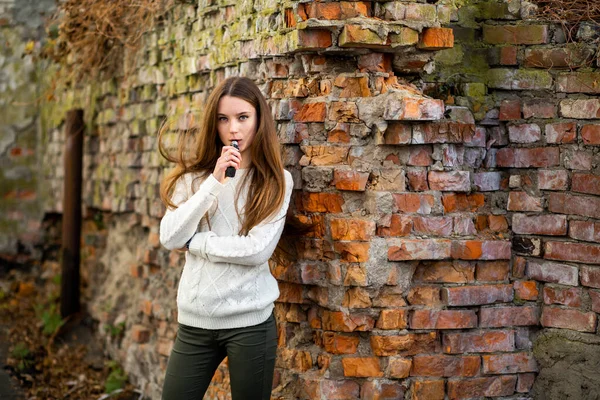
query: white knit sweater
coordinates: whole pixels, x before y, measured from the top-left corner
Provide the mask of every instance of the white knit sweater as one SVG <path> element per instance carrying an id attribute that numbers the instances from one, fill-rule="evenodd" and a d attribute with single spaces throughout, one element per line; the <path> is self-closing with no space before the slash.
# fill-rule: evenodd
<path id="1" fill-rule="evenodd" d="M 277 282 L 270 272 L 268 261 L 277 245 L 283 229 L 293 187 L 292 175 L 284 170 L 286 186 L 284 202 L 274 216 L 251 229 L 247 236 L 238 235 L 241 226 L 234 203 L 237 191 L 240 191 L 237 208 L 242 216 L 249 187 L 240 184 L 249 170 L 239 169 L 235 177 L 222 184 L 211 175 L 203 181 L 194 174 L 185 174 L 176 184 L 172 200 L 179 208 L 167 210 L 160 223 L 160 240 L 164 247 L 171 250 L 181 248 L 192 238 L 179 284 L 177 299 L 179 324 L 208 329 L 226 329 L 256 325 L 262 323 L 270 316 L 279 293 Z M 205 215 L 211 221 L 208 225 Z"/>

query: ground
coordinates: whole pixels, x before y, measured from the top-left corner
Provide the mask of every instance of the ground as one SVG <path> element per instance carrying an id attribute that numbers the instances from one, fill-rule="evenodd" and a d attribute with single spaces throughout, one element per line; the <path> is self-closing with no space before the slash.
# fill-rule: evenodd
<path id="1" fill-rule="evenodd" d="M 60 275 L 51 272 L 57 269 L 39 263 L 17 264 L 0 261 L 0 363 L 3 367 L 0 371 L 0 398 L 13 399 L 126 399 L 137 399 L 141 397 L 127 381 L 126 377 L 119 365 L 106 358 L 101 347 L 101 341 L 94 337 L 95 322 L 83 313 L 64 320 L 60 319 Z"/>

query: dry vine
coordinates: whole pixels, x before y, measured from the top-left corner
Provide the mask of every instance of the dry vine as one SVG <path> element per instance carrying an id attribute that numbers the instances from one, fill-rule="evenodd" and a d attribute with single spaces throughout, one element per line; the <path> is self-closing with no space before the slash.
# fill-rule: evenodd
<path id="1" fill-rule="evenodd" d="M 175 0 L 65 0 L 60 2 L 58 10 L 49 23 L 49 39 L 45 54 L 63 67 L 67 67 L 74 81 L 97 78 L 100 73 L 113 74 L 129 67 L 124 61 L 125 49 L 135 53 L 139 46 L 141 37 L 155 26 L 156 21 L 171 8 Z"/>
<path id="2" fill-rule="evenodd" d="M 533 0 L 531 1 L 539 7 L 536 13 L 537 18 L 559 23 L 562 25 L 568 40 L 573 41 L 581 23 L 586 22 L 595 25 L 600 28 L 600 2 L 597 0 Z"/>

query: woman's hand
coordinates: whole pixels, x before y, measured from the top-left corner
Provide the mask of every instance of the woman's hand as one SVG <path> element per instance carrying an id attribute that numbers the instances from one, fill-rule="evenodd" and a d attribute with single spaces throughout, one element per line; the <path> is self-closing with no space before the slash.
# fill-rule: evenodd
<path id="1" fill-rule="evenodd" d="M 234 167 L 236 170 L 240 168 L 241 162 L 242 160 L 240 151 L 232 146 L 224 146 L 222 149 L 221 156 L 217 160 L 216 166 L 212 174 L 220 183 L 224 183 L 226 179 L 225 174 L 227 167 Z"/>

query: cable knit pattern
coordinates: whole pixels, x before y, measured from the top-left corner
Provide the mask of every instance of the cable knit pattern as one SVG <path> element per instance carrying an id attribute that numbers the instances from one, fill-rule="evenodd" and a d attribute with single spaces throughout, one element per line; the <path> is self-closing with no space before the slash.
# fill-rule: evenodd
<path id="1" fill-rule="evenodd" d="M 211 175 L 200 183 L 197 190 L 192 191 L 192 182 L 196 183 L 192 174 L 187 174 L 177 182 L 172 199 L 179 208 L 167 211 L 161 222 L 160 240 L 167 249 L 182 248 L 191 238 L 184 268 L 179 285 L 177 300 L 179 322 L 186 325 L 208 329 L 227 329 L 254 325 L 264 322 L 272 312 L 274 302 L 279 296 L 278 284 L 269 271 L 268 261 L 277 245 L 283 229 L 293 187 L 291 173 L 284 171 L 286 187 L 284 201 L 281 207 L 272 217 L 251 229 L 247 236 L 238 235 L 241 226 L 234 203 L 239 190 L 237 209 L 242 213 L 249 188 L 241 184 L 248 170 L 238 170 L 236 176 L 222 185 Z"/>

